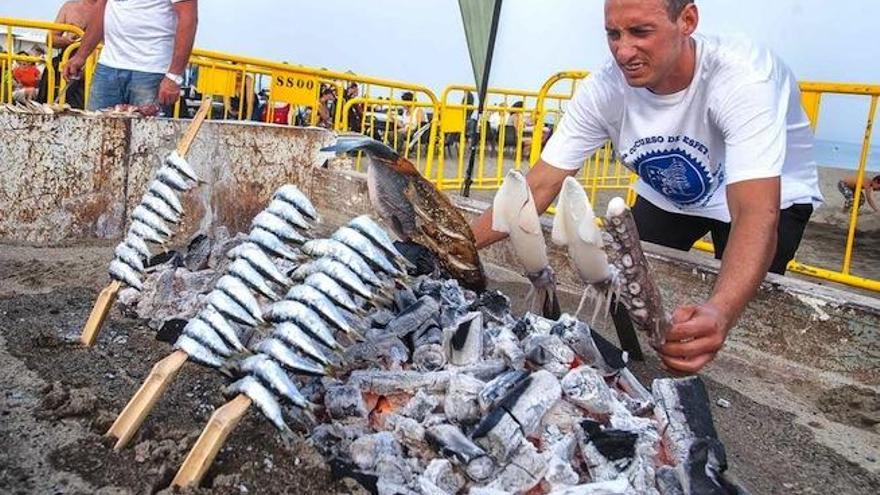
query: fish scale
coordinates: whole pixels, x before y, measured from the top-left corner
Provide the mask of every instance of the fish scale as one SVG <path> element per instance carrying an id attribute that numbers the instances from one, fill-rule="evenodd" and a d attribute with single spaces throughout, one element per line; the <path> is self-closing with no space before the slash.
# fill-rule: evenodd
<path id="1" fill-rule="evenodd" d="M 256 351 L 266 355 L 277 361 L 281 365 L 295 373 L 316 376 L 324 376 L 326 373 L 323 367 L 297 354 L 281 341 L 275 338 L 271 337 L 264 340 L 257 346 Z"/>
<path id="2" fill-rule="evenodd" d="M 296 252 L 289 247 L 275 234 L 260 227 L 254 227 L 248 235 L 248 239 L 265 251 L 273 255 L 293 261 L 297 261 L 299 257 Z"/>
<path id="3" fill-rule="evenodd" d="M 295 280 L 303 280 L 313 273 L 324 273 L 342 285 L 358 295 L 368 300 L 372 300 L 375 296 L 372 290 L 368 288 L 360 277 L 349 268 L 337 261 L 327 258 L 321 258 L 317 260 L 301 266 L 294 271 L 290 276 Z"/>
<path id="4" fill-rule="evenodd" d="M 286 299 L 299 301 L 307 305 L 328 322 L 332 325 L 348 334 L 354 333 L 354 329 L 351 325 L 338 310 L 334 303 L 325 295 L 315 288 L 308 285 L 299 285 L 291 288 L 285 296 Z"/>
<path id="5" fill-rule="evenodd" d="M 258 354 L 243 360 L 240 364 L 241 371 L 254 376 L 267 385 L 275 392 L 290 403 L 301 408 L 307 408 L 309 405 L 308 401 L 302 395 L 295 384 L 278 364 L 278 363 L 267 356 L 262 354 Z"/>
<path id="6" fill-rule="evenodd" d="M 279 199 L 289 203 L 296 208 L 302 213 L 314 221 L 320 221 L 317 211 L 307 196 L 303 193 L 295 186 L 291 184 L 286 184 L 277 189 L 273 196 L 273 199 Z"/>
<path id="7" fill-rule="evenodd" d="M 148 193 L 162 200 L 172 209 L 179 214 L 183 214 L 183 208 L 176 191 L 171 188 L 162 182 L 155 179 L 148 188 Z"/>
<path id="8" fill-rule="evenodd" d="M 382 281 L 365 260 L 362 254 L 354 250 L 346 244 L 334 239 L 317 239 L 306 242 L 301 248 L 303 252 L 315 258 L 326 257 L 332 258 L 347 266 L 364 280 L 372 285 L 380 286 Z"/>
<path id="9" fill-rule="evenodd" d="M 360 232 L 352 228 L 343 226 L 332 235 L 331 239 L 336 240 L 348 246 L 356 252 L 386 273 L 397 276 L 403 273 L 393 265 L 387 257 L 385 253 L 377 247 L 370 239 Z"/>
<path id="10" fill-rule="evenodd" d="M 300 324 L 301 328 L 313 336 L 325 345 L 331 348 L 336 349 L 340 348 L 334 337 L 332 332 L 323 319 L 317 313 L 304 303 L 298 301 L 288 300 L 282 300 L 270 306 L 265 313 L 264 317 L 269 321 L 277 323 L 285 321 L 294 321 Z"/>
<path id="11" fill-rule="evenodd" d="M 246 242 L 229 251 L 227 255 L 234 259 L 243 259 L 255 269 L 268 279 L 281 286 L 289 286 L 291 283 L 290 279 L 283 274 L 269 257 L 264 250 L 254 243 L 250 242 Z"/>

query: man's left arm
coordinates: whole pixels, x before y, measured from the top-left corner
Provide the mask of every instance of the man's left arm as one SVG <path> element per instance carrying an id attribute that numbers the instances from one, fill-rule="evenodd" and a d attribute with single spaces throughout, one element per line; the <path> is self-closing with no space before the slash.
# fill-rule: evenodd
<path id="1" fill-rule="evenodd" d="M 661 358 L 667 367 L 689 373 L 695 373 L 712 360 L 723 345 L 730 330 L 739 318 L 765 277 L 776 250 L 780 199 L 780 177 L 772 177 L 739 182 L 729 185 L 726 191 L 732 221 L 730 235 L 723 257 L 719 275 L 710 298 L 704 304 L 679 306 L 673 315 L 673 327 L 667 335 L 667 344 L 660 349 Z"/>
<path id="2" fill-rule="evenodd" d="M 177 24 L 172 61 L 167 73 L 177 76 L 182 76 L 188 63 L 194 44 L 198 21 L 198 13 L 197 0 L 183 0 L 173 4 L 173 8 L 177 17 Z M 160 84 L 158 95 L 159 104 L 166 105 L 173 104 L 180 96 L 180 86 L 177 82 L 165 77 Z"/>

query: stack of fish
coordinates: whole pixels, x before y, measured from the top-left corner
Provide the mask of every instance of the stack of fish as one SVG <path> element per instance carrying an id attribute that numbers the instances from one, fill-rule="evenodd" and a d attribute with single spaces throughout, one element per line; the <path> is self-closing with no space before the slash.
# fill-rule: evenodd
<path id="1" fill-rule="evenodd" d="M 139 291 L 143 289 L 143 279 L 145 266 L 151 255 L 146 243 L 163 244 L 174 235 L 173 226 L 177 225 L 184 213 L 179 194 L 192 188 L 199 179 L 192 167 L 175 150 L 167 158 L 156 174 L 141 202 L 132 212 L 130 226 L 125 238 L 114 250 L 115 257 L 108 268 L 111 278 Z"/>
<path id="2" fill-rule="evenodd" d="M 292 253 L 291 258 L 301 262 L 307 257 L 312 259 L 290 271 L 290 277 L 296 284 L 289 289 L 281 301 L 273 294 L 263 294 L 275 300 L 260 317 L 273 324 L 267 335 L 250 347 L 254 354 L 228 363 L 224 370 L 239 379 L 227 387 L 227 394 L 245 394 L 253 401 L 270 422 L 280 430 L 283 438 L 288 439 L 291 433 L 284 418 L 284 403 L 300 408 L 312 409 L 288 374 L 311 376 L 325 376 L 328 367 L 340 364 L 338 354 L 343 348 L 338 339 L 346 338 L 349 343 L 362 339 L 359 331 L 366 308 L 376 309 L 390 302 L 389 295 L 394 282 L 406 280 L 405 262 L 388 235 L 367 216 L 360 216 L 336 231 L 330 238 L 307 240 L 299 246 L 299 253 Z M 255 229 L 261 226 L 262 212 L 255 220 Z M 279 230 L 272 230 L 269 235 L 282 234 Z"/>
<path id="3" fill-rule="evenodd" d="M 228 254 L 233 260 L 229 265 L 226 273 L 217 281 L 214 289 L 206 297 L 206 305 L 199 314 L 188 322 L 175 344 L 175 348 L 186 352 L 193 360 L 214 368 L 220 368 L 226 359 L 236 354 L 248 352 L 242 341 L 241 327 L 254 328 L 265 322 L 258 297 L 262 296 L 270 300 L 277 300 L 278 296 L 272 285 L 287 287 L 291 281 L 281 272 L 272 257 L 298 260 L 298 254 L 289 243 L 301 243 L 306 241 L 305 235 L 312 226 L 310 222 L 320 221 L 317 212 L 308 198 L 295 186 L 287 184 L 281 187 L 275 192 L 268 207 L 253 219 L 252 228 L 245 242 L 234 248 Z"/>

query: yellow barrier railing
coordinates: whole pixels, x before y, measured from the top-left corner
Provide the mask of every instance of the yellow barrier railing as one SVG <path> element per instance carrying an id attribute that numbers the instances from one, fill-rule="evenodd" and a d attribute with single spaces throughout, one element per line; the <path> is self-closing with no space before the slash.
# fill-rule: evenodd
<path id="1" fill-rule="evenodd" d="M 483 113 L 476 119 L 477 105 L 474 101 L 476 90 L 475 86 L 452 85 L 445 88 L 441 96 L 441 117 L 438 150 L 438 161 L 442 166 L 438 167 L 436 176 L 429 177 L 442 189 L 459 189 L 465 178 L 469 146 L 468 134 L 473 133 L 477 140 L 476 145 L 475 167 L 471 186 L 473 190 L 498 188 L 508 168 L 526 168 L 525 158 L 534 140 L 533 134 L 540 132 L 540 142 L 547 134 L 543 122 L 534 121 L 534 106 L 538 95 L 536 91 L 502 88 L 488 88 Z M 548 94 L 547 99 L 559 102 L 558 115 L 561 115 L 561 102 L 570 99 L 570 94 Z M 447 150 L 452 152 L 451 161 L 447 159 Z M 495 153 L 494 160 L 488 155 Z M 546 110 L 549 115 L 554 110 Z"/>
<path id="2" fill-rule="evenodd" d="M 351 110 L 357 106 L 361 107 L 359 127 L 362 133 L 370 136 L 397 150 L 405 158 L 413 162 L 424 176 L 430 177 L 432 173 L 432 162 L 428 159 L 434 152 L 433 136 L 436 136 L 436 127 L 439 122 L 437 105 L 425 102 L 358 97 L 348 99 L 342 109 L 342 117 L 336 131 L 344 132 L 351 128 L 352 122 L 350 122 Z M 362 157 L 359 152 L 355 161 L 355 170 L 362 171 Z M 418 117 L 424 109 L 433 111 L 429 120 L 425 114 L 425 121 Z M 426 149 L 422 152 L 423 144 Z"/>
<path id="3" fill-rule="evenodd" d="M 83 30 L 73 25 L 33 20 L 0 17 L 0 26 L 5 28 L 5 44 L 2 48 L 5 52 L 2 56 L 3 62 L 0 66 L 0 73 L 4 88 L 0 94 L 0 102 L 10 103 L 13 99 L 13 78 L 14 62 L 21 63 L 45 63 L 45 72 L 47 79 L 47 90 L 46 99 L 50 104 L 56 100 L 56 81 L 60 80 L 60 74 L 54 70 L 53 61 L 55 48 L 52 32 L 70 33 L 78 37 L 83 36 Z M 44 56 L 20 55 L 16 53 L 14 28 L 22 28 L 46 30 L 46 48 Z M 61 89 L 63 94 L 64 83 L 62 80 Z M 64 51 L 69 54 L 69 49 Z"/>

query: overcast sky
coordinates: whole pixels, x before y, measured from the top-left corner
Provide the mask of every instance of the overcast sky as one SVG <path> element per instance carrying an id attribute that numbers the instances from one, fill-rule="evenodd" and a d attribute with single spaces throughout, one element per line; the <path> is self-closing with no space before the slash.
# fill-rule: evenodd
<path id="1" fill-rule="evenodd" d="M 456 0 L 201 0 L 197 47 L 339 70 L 424 84 L 438 92 L 449 83 L 474 83 Z M 880 37 L 875 25 L 880 16 L 880 2 L 872 0 L 699 0 L 700 31 L 708 33 L 746 33 L 769 47 L 786 60 L 801 80 L 880 82 L 880 63 L 876 63 Z M 549 75 L 560 70 L 597 68 L 608 56 L 603 27 L 603 0 L 504 0 L 491 84 L 495 86 L 537 89 Z M 824 102 L 819 137 L 857 141 L 867 114 L 867 103 L 851 102 L 852 98 L 834 97 Z M 53 19 L 61 0 L 0 0 L 0 16 Z"/>

